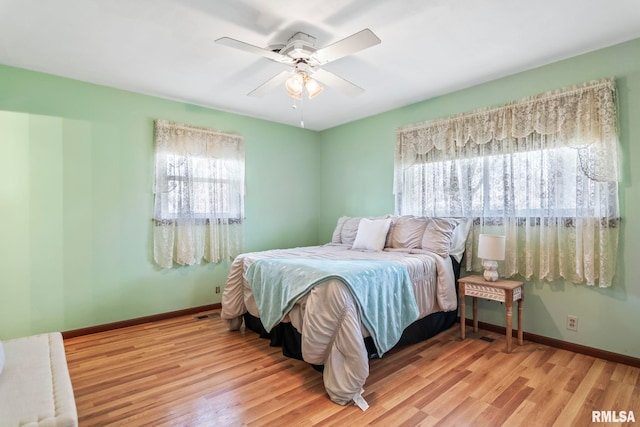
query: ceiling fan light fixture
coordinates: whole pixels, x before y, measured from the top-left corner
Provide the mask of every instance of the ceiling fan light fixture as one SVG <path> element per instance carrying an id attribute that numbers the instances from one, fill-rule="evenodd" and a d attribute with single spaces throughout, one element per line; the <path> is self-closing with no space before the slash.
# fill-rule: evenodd
<path id="1" fill-rule="evenodd" d="M 259 97 L 285 82 L 288 96 L 300 100 L 306 90 L 310 100 L 323 91 L 323 85 L 333 88 L 349 96 L 357 96 L 365 90 L 334 74 L 318 67 L 379 44 L 380 40 L 370 29 L 366 28 L 332 44 L 319 49 L 315 45 L 316 38 L 305 33 L 297 32 L 284 44 L 278 44 L 263 48 L 228 37 L 223 37 L 216 40 L 217 43 L 247 52 L 260 55 L 271 60 L 294 68 L 293 72 L 283 71 L 247 94 L 250 96 Z M 308 76 L 317 76 L 322 85 Z"/>
<path id="2" fill-rule="evenodd" d="M 287 91 L 287 95 L 295 99 L 301 99 L 302 91 L 303 91 L 304 77 L 299 73 L 295 73 L 285 82 L 285 86 Z"/>
<path id="3" fill-rule="evenodd" d="M 302 95 L 300 93 L 296 93 L 289 91 L 287 91 L 287 95 L 295 100 L 300 100 L 302 99 Z"/>
<path id="4" fill-rule="evenodd" d="M 312 99 L 318 95 L 323 92 L 324 88 L 315 80 L 310 78 L 306 78 L 308 79 L 305 79 L 305 88 L 307 91 L 309 99 Z"/>

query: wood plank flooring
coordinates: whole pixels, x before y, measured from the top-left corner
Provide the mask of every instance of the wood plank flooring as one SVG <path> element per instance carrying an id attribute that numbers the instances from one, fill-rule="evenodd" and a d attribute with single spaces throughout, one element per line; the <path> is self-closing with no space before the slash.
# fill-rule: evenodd
<path id="1" fill-rule="evenodd" d="M 324 390 L 321 374 L 304 362 L 284 357 L 280 348 L 270 347 L 268 342 L 250 331 L 229 332 L 219 317 L 197 320 L 192 315 L 68 339 L 64 342 L 77 404 L 80 426 L 272 426 L 360 426 L 369 425 L 392 426 L 591 426 L 592 411 L 632 411 L 637 421 L 627 425 L 640 424 L 640 369 L 525 341 L 510 354 L 505 353 L 504 335 L 480 330 L 479 334 L 468 333 L 466 341 L 460 341 L 458 325 L 425 342 L 395 350 L 370 363 L 370 373 L 363 395 L 371 407 L 365 412 L 354 406 L 340 406 L 330 401 Z"/>

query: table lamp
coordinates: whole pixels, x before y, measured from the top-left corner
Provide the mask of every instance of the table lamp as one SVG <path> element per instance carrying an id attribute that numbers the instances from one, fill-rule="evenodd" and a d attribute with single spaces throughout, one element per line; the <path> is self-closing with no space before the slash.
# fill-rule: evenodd
<path id="1" fill-rule="evenodd" d="M 497 281 L 499 277 L 497 270 L 498 265 L 497 260 L 505 260 L 505 236 L 500 235 L 480 234 L 479 236 L 478 251 L 478 258 L 482 259 L 482 265 L 484 269 L 484 273 L 483 275 L 485 280 L 493 282 Z"/>

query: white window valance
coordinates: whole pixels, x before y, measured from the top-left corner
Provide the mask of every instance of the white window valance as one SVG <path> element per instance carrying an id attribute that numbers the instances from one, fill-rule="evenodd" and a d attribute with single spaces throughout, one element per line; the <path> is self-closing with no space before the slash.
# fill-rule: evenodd
<path id="1" fill-rule="evenodd" d="M 615 79 L 603 79 L 527 98 L 511 103 L 411 125 L 397 130 L 394 172 L 394 190 L 397 214 L 404 215 L 465 217 L 474 219 L 474 227 L 465 254 L 467 271 L 478 271 L 480 263 L 474 253 L 479 232 L 487 232 L 506 235 L 507 254 L 501 269 L 504 276 L 518 275 L 548 280 L 563 278 L 573 282 L 607 287 L 612 285 L 615 272 L 620 227 L 618 192 L 619 169 Z"/>
<path id="2" fill-rule="evenodd" d="M 589 178 L 599 181 L 617 181 L 619 176 L 617 152 L 616 98 L 615 79 L 608 78 L 560 90 L 548 92 L 497 107 L 482 109 L 445 118 L 428 121 L 401 128 L 397 132 L 396 161 L 396 190 L 399 183 L 397 173 L 414 163 L 419 155 L 424 155 L 435 149 L 444 153 L 455 151 L 456 147 L 464 147 L 470 144 L 482 145 L 511 138 L 524 138 L 535 133 L 542 135 L 554 135 L 555 143 L 578 149 L 581 167 Z"/>

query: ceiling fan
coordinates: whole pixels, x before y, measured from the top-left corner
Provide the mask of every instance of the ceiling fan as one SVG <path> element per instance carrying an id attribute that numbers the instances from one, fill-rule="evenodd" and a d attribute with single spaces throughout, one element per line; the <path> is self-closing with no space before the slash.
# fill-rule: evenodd
<path id="1" fill-rule="evenodd" d="M 380 39 L 369 29 L 365 29 L 321 49 L 315 47 L 315 37 L 302 32 L 298 32 L 288 39 L 288 43 L 262 48 L 228 37 L 217 38 L 216 43 L 259 55 L 276 62 L 291 66 L 293 70 L 281 72 L 250 92 L 248 96 L 260 97 L 284 83 L 289 96 L 300 100 L 305 89 L 309 98 L 313 98 L 323 91 L 323 87 L 318 82 L 335 89 L 349 96 L 355 96 L 363 93 L 364 89 L 335 74 L 320 68 L 328 63 L 381 43 Z"/>

